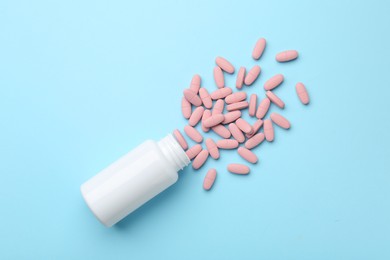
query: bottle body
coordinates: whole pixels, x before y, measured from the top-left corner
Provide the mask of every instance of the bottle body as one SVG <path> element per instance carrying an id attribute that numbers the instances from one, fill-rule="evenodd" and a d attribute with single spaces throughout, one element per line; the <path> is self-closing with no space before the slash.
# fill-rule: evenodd
<path id="1" fill-rule="evenodd" d="M 86 182 L 81 187 L 82 194 L 88 206 L 97 218 L 106 226 L 110 227 L 132 212 L 152 198 L 173 184 L 178 180 L 178 171 L 189 164 L 189 160 L 184 151 L 172 136 L 173 135 L 169 135 L 158 142 L 150 140 L 146 141 L 131 151 Z"/>

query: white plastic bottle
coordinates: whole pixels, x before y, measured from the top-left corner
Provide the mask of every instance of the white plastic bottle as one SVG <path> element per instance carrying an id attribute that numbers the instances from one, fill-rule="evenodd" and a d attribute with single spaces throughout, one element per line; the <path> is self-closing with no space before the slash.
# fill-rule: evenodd
<path id="1" fill-rule="evenodd" d="M 178 171 L 182 169 L 191 162 L 185 152 L 173 136 L 170 134 L 157 142 L 149 140 L 143 143 L 131 151 L 86 182 L 81 187 L 82 194 L 88 206 L 101 223 L 108 227 L 112 226 L 142 205 L 173 184 L 178 180 Z"/>

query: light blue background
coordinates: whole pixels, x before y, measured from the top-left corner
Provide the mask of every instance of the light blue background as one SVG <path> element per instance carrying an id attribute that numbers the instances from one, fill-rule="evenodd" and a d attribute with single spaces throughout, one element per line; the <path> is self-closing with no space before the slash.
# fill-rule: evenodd
<path id="1" fill-rule="evenodd" d="M 20 1 L 2 0 L 0 7 L 0 259 L 390 259 L 390 133 L 389 99 L 390 95 L 389 65 L 390 55 L 390 5 L 382 1 L 321 1 L 239 1 L 232 3 L 225 1 Z M 88 210 L 80 195 L 79 186 L 107 165 L 146 139 L 160 139 L 177 127 L 182 129 L 186 122 L 181 116 L 180 101 L 183 89 L 188 86 L 193 74 L 200 73 L 204 86 L 211 90 L 216 88 L 211 77 L 216 55 L 226 56 L 236 67 L 259 64 L 263 69 L 260 79 L 247 91 L 263 95 L 262 85 L 272 74 L 283 73 L 287 80 L 275 91 L 287 104 L 283 113 L 294 125 L 289 132 L 276 128 L 276 142 L 262 144 L 257 150 L 260 160 L 249 176 L 235 176 L 225 170 L 228 162 L 244 162 L 232 151 L 223 151 L 220 161 L 209 160 L 203 169 L 195 173 L 190 167 L 184 170 L 178 183 L 111 229 L 104 228 Z M 293 87 L 299 81 L 305 82 L 313 101 L 307 108 L 299 103 Z M 299 60 L 288 64 L 277 64 L 273 55 L 284 49 L 300 50 Z M 253 46 L 258 37 L 265 37 L 269 42 L 264 55 L 258 63 L 250 59 Z M 219 175 L 212 192 L 205 192 L 202 188 L 204 174 L 209 167 L 216 167 Z M 227 84 L 233 86 L 236 76 L 228 76 Z"/>

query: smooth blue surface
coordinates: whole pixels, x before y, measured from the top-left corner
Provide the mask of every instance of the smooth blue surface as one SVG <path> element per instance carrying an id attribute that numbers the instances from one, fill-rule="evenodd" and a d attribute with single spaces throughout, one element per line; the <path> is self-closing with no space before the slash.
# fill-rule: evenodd
<path id="1" fill-rule="evenodd" d="M 390 253 L 390 115 L 389 45 L 390 5 L 384 1 L 368 1 L 364 4 L 353 1 L 238 1 L 233 4 L 226 1 L 105 1 L 20 1 L 2 0 L 0 7 L 0 259 L 390 259 Z M 180 113 L 180 98 L 195 72 L 202 76 L 204 86 L 211 90 L 216 88 L 211 77 L 216 55 L 226 56 L 236 67 L 258 64 L 263 68 L 260 79 L 247 91 L 263 95 L 262 85 L 272 74 L 283 73 L 287 79 L 275 92 L 287 103 L 285 111 L 275 108 L 291 120 L 293 126 L 290 131 L 276 129 L 276 142 L 262 144 L 256 151 L 261 159 L 249 176 L 235 176 L 225 171 L 228 162 L 244 162 L 233 152 L 223 151 L 220 161 L 209 160 L 203 169 L 195 173 L 190 167 L 184 171 L 178 183 L 113 228 L 107 229 L 96 221 L 83 202 L 79 190 L 79 185 L 110 163 L 146 139 L 159 139 L 177 127 L 182 129 L 186 122 Z M 273 55 L 284 49 L 296 49 L 300 51 L 299 59 L 288 64 L 277 64 Z M 299 103 L 293 87 L 299 81 L 306 84 L 313 102 L 306 107 Z M 209 167 L 216 167 L 219 175 L 213 191 L 205 192 L 202 188 L 204 174 Z M 258 63 L 251 59 L 252 46 L 260 36 L 269 40 L 265 54 Z M 228 76 L 228 86 L 234 86 L 235 76 Z"/>

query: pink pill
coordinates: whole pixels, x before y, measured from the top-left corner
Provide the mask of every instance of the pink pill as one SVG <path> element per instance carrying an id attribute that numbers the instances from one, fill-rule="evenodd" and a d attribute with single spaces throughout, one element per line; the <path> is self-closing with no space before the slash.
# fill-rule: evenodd
<path id="1" fill-rule="evenodd" d="M 194 141 L 199 143 L 203 141 L 203 137 L 202 136 L 194 127 L 187 125 L 184 128 L 184 132 Z"/>
<path id="2" fill-rule="evenodd" d="M 289 50 L 281 52 L 276 55 L 276 60 L 279 62 L 287 62 L 296 59 L 298 56 L 298 52 L 295 50 Z"/>
<path id="3" fill-rule="evenodd" d="M 192 79 L 190 85 L 190 89 L 194 91 L 197 95 L 200 88 L 201 80 L 201 79 L 199 75 L 197 74 L 195 74 Z"/>
<path id="4" fill-rule="evenodd" d="M 195 106 L 201 106 L 202 104 L 202 102 L 200 98 L 193 90 L 189 89 L 185 89 L 183 92 L 184 96 L 188 102 L 189 102 Z"/>
<path id="5" fill-rule="evenodd" d="M 257 135 L 257 133 L 262 126 L 263 124 L 263 120 L 259 119 L 252 125 L 253 131 L 253 133 L 251 134 L 246 134 L 246 137 L 249 138 L 253 137 L 256 133 Z"/>
<path id="6" fill-rule="evenodd" d="M 267 91 L 266 94 L 267 96 L 270 100 L 272 102 L 278 106 L 278 107 L 283 109 L 285 106 L 284 102 L 277 96 L 272 92 L 271 91 Z"/>
<path id="7" fill-rule="evenodd" d="M 224 139 L 222 140 L 218 140 L 217 143 L 216 142 L 218 148 L 223 149 L 233 149 L 237 148 L 239 144 L 237 140 L 233 139 Z"/>
<path id="8" fill-rule="evenodd" d="M 246 99 L 247 97 L 247 96 L 246 92 L 237 92 L 229 95 L 225 98 L 225 102 L 228 104 L 230 104 L 242 101 Z"/>
<path id="9" fill-rule="evenodd" d="M 204 121 L 204 126 L 210 128 L 219 124 L 224 120 L 224 115 L 222 114 L 214 114 L 216 115 L 212 115 L 211 117 Z"/>
<path id="10" fill-rule="evenodd" d="M 304 84 L 300 82 L 296 84 L 296 92 L 301 102 L 306 105 L 309 103 L 309 96 L 306 88 Z"/>
<path id="11" fill-rule="evenodd" d="M 208 92 L 205 88 L 200 88 L 199 91 L 199 95 L 201 99 L 204 106 L 209 109 L 212 107 L 212 100 Z"/>
<path id="12" fill-rule="evenodd" d="M 273 122 L 269 119 L 265 119 L 267 120 L 264 120 L 264 131 L 265 137 L 267 141 L 272 142 L 274 139 L 274 129 L 272 123 Z"/>
<path id="13" fill-rule="evenodd" d="M 264 141 L 265 137 L 266 136 L 262 133 L 257 133 L 259 134 L 256 134 L 245 142 L 245 147 L 248 149 L 252 149 L 260 144 Z"/>
<path id="14" fill-rule="evenodd" d="M 264 51 L 266 44 L 266 40 L 264 38 L 260 38 L 256 43 L 254 48 L 252 54 L 253 59 L 258 60 L 262 55 Z"/>
<path id="15" fill-rule="evenodd" d="M 253 129 L 252 127 L 248 122 L 241 118 L 240 118 L 236 120 L 236 124 L 240 130 L 247 134 L 249 134 L 253 133 Z"/>
<path id="16" fill-rule="evenodd" d="M 276 75 L 275 75 L 265 82 L 264 87 L 265 90 L 271 90 L 275 88 L 281 84 L 284 80 L 284 76 L 282 74 L 278 74 Z"/>
<path id="17" fill-rule="evenodd" d="M 229 164 L 227 168 L 229 172 L 237 174 L 241 174 L 244 175 L 249 173 L 250 172 L 250 168 L 248 166 L 241 164 Z"/>
<path id="18" fill-rule="evenodd" d="M 248 107 L 249 105 L 250 104 L 246 101 L 242 101 L 240 102 L 234 103 L 226 106 L 227 111 L 231 111 L 244 109 Z"/>
<path id="19" fill-rule="evenodd" d="M 220 67 L 216 66 L 214 69 L 213 75 L 214 73 L 214 79 L 216 84 L 218 88 L 223 88 L 225 83 L 224 81 L 224 77 L 222 69 Z"/>
<path id="20" fill-rule="evenodd" d="M 203 166 L 207 159 L 209 155 L 209 152 L 206 150 L 202 150 L 195 158 L 192 163 L 192 167 L 195 169 L 198 169 Z"/>
<path id="21" fill-rule="evenodd" d="M 199 107 L 197 107 L 194 111 L 189 119 L 189 123 L 192 127 L 193 126 L 197 125 L 200 120 L 201 120 L 204 110 L 205 109 L 201 106 Z"/>
<path id="22" fill-rule="evenodd" d="M 232 123 L 230 123 L 228 127 L 229 127 L 229 130 L 234 139 L 236 139 L 239 143 L 243 143 L 245 141 L 245 137 L 241 130 L 238 128 L 236 124 Z"/>
<path id="23" fill-rule="evenodd" d="M 223 112 L 225 103 L 222 99 L 219 99 L 219 101 L 218 99 L 214 105 L 214 109 L 213 107 L 212 113 L 213 115 L 217 114 L 221 114 Z"/>
<path id="24" fill-rule="evenodd" d="M 217 57 L 215 61 L 218 66 L 224 71 L 230 74 L 234 73 L 235 69 L 234 67 L 229 61 L 222 57 Z"/>
<path id="25" fill-rule="evenodd" d="M 220 156 L 219 150 L 216 144 L 213 139 L 209 138 L 205 141 L 207 149 L 209 152 L 210 156 L 214 159 L 218 159 Z"/>
<path id="26" fill-rule="evenodd" d="M 257 100 L 257 96 L 256 94 L 252 94 L 250 97 L 249 106 L 249 115 L 251 116 L 255 116 L 256 112 Z"/>
<path id="27" fill-rule="evenodd" d="M 261 71 L 261 70 L 260 66 L 256 65 L 255 65 L 248 73 L 245 78 L 244 83 L 247 85 L 251 85 L 258 77 Z"/>
<path id="28" fill-rule="evenodd" d="M 244 81 L 245 75 L 246 70 L 245 67 L 240 67 L 240 69 L 239 69 L 236 81 L 236 87 L 237 89 L 241 89 L 243 85 Z"/>
<path id="29" fill-rule="evenodd" d="M 228 124 L 235 121 L 239 118 L 241 117 L 241 111 L 237 110 L 235 111 L 229 112 L 225 114 L 224 113 L 224 118 L 225 118 L 223 122 L 221 123 L 224 124 Z"/>
<path id="30" fill-rule="evenodd" d="M 191 103 L 184 97 L 182 99 L 181 107 L 183 116 L 187 119 L 190 118 L 192 111 L 191 107 Z"/>
<path id="31" fill-rule="evenodd" d="M 204 179 L 203 186 L 204 189 L 206 190 L 210 190 L 212 187 L 216 179 L 217 173 L 215 169 L 210 169 L 207 173 Z"/>
<path id="32" fill-rule="evenodd" d="M 204 132 L 208 132 L 210 130 L 209 128 L 204 126 L 204 121 L 208 119 L 210 117 L 211 117 L 212 114 L 210 110 L 207 109 L 203 112 L 202 121 L 201 127 Z"/>
<path id="33" fill-rule="evenodd" d="M 237 151 L 238 151 L 238 153 L 241 157 L 249 162 L 255 164 L 256 162 L 257 164 L 258 158 L 253 152 L 248 149 L 243 147 L 239 147 Z"/>
<path id="34" fill-rule="evenodd" d="M 284 117 L 277 113 L 272 113 L 270 116 L 271 120 L 277 125 L 281 127 L 281 128 L 288 129 L 291 127 L 290 122 Z"/>
<path id="35" fill-rule="evenodd" d="M 176 131 L 175 129 L 173 133 L 175 137 L 175 138 L 183 149 L 186 150 L 188 149 L 188 145 L 186 141 L 183 136 L 177 128 Z"/>
<path id="36" fill-rule="evenodd" d="M 218 125 L 213 127 L 212 126 L 212 130 L 217 134 L 223 138 L 225 138 L 226 139 L 231 137 L 231 134 L 229 130 L 222 125 Z"/>
<path id="37" fill-rule="evenodd" d="M 202 146 L 199 144 L 197 144 L 195 145 L 186 151 L 186 153 L 190 160 L 191 160 L 197 156 L 200 152 L 202 150 Z"/>
<path id="38" fill-rule="evenodd" d="M 270 101 L 267 97 L 265 98 L 261 101 L 256 113 L 256 116 L 258 119 L 262 119 L 266 114 L 267 113 L 270 106 Z"/>
<path id="39" fill-rule="evenodd" d="M 211 98 L 214 100 L 222 99 L 226 97 L 232 93 L 232 89 L 231 88 L 225 87 L 226 88 L 222 88 L 215 91 L 210 94 Z"/>

